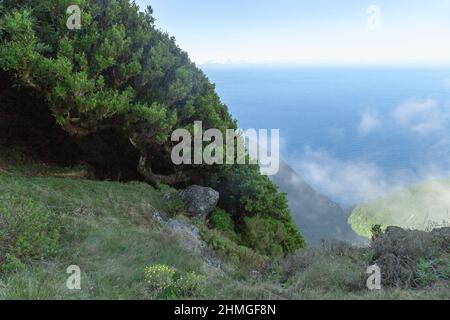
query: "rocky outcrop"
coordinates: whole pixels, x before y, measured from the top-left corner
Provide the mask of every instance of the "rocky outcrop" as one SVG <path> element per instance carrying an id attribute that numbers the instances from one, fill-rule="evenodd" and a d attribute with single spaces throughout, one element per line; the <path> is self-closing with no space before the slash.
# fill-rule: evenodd
<path id="1" fill-rule="evenodd" d="M 204 242 L 201 238 L 199 229 L 187 221 L 179 219 L 172 219 L 167 222 L 166 226 L 166 230 L 171 233 L 176 235 L 181 241 L 180 241 L 186 249 L 193 252 L 202 253 L 202 252 L 206 246 Z"/>
<path id="2" fill-rule="evenodd" d="M 200 231 L 198 227 L 190 223 L 190 221 L 183 219 L 170 219 L 166 225 L 166 230 L 177 238 L 178 238 L 180 243 L 185 249 L 201 256 L 202 256 L 204 262 L 210 267 L 214 268 L 219 269 L 221 265 L 220 261 L 215 257 L 201 237 Z"/>
<path id="3" fill-rule="evenodd" d="M 187 211 L 190 217 L 197 217 L 204 218 L 215 209 L 219 200 L 219 193 L 211 188 L 194 185 L 180 192 L 180 198 L 182 199 L 186 206 Z"/>

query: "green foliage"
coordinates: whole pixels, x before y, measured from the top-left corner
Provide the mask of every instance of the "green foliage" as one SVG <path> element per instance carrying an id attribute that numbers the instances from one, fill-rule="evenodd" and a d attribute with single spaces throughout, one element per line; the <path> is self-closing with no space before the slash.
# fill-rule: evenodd
<path id="1" fill-rule="evenodd" d="M 207 281 L 205 277 L 194 272 L 179 273 L 173 268 L 166 265 L 162 265 L 150 265 L 145 270 L 144 277 L 146 284 L 146 294 L 151 298 L 172 298 L 195 297 L 201 297 L 204 293 Z"/>
<path id="2" fill-rule="evenodd" d="M 205 295 L 205 291 L 207 284 L 207 278 L 194 272 L 190 272 L 186 273 L 183 273 L 178 276 L 175 281 L 176 292 L 178 297 L 202 297 Z"/>
<path id="3" fill-rule="evenodd" d="M 290 247 L 289 241 L 293 241 L 295 244 L 295 239 L 290 239 L 284 225 L 280 222 L 270 217 L 245 217 L 244 220 L 246 228 L 243 234 L 243 243 L 261 253 L 269 256 L 282 257 L 284 252 L 283 247 Z"/>
<path id="4" fill-rule="evenodd" d="M 173 189 L 174 190 L 171 190 L 165 191 L 163 196 L 164 202 L 164 208 L 165 212 L 167 212 L 170 217 L 174 217 L 182 215 L 186 213 L 186 208 L 185 204 L 179 195 L 178 191 Z"/>
<path id="5" fill-rule="evenodd" d="M 428 286 L 433 284 L 439 281 L 450 281 L 450 255 L 444 255 L 439 258 L 432 260 L 424 259 L 420 259 L 417 263 L 416 269 L 416 273 L 417 281 L 420 286 Z"/>
<path id="6" fill-rule="evenodd" d="M 21 85 L 35 89 L 47 98 L 51 110 L 60 125 L 68 132 L 77 135 L 83 135 L 110 127 L 123 128 L 125 133 L 135 136 L 138 147 L 146 149 L 146 145 L 167 143 L 173 127 L 190 124 L 184 120 L 198 119 L 218 128 L 226 128 L 233 122 L 215 93 L 214 88 L 202 73 L 176 45 L 174 40 L 154 27 L 151 12 L 140 13 L 137 6 L 128 0 L 110 1 L 78 1 L 69 3 L 81 5 L 82 15 L 82 30 L 67 32 L 65 11 L 69 4 L 67 0 L 46 0 L 37 2 L 23 1 L 5 1 L 5 14 L 0 23 L 1 58 L 0 68 L 14 74 Z"/>
<path id="7" fill-rule="evenodd" d="M 8 271 L 21 269 L 23 263 L 31 259 L 39 259 L 52 257 L 59 252 L 60 222 L 57 216 L 39 203 L 30 198 L 22 197 L 7 193 L 1 197 L 0 206 L 0 271 Z"/>
<path id="8" fill-rule="evenodd" d="M 144 278 L 149 290 L 153 296 L 157 296 L 166 290 L 173 286 L 174 282 L 173 278 L 174 278 L 176 271 L 172 268 L 168 266 L 164 265 L 151 265 L 153 266 L 148 266 L 145 270 Z"/>
<path id="9" fill-rule="evenodd" d="M 268 261 L 268 257 L 262 255 L 248 247 L 241 245 L 229 238 L 220 231 L 214 229 L 202 228 L 202 238 L 218 255 L 218 256 L 239 269 L 248 271 L 259 268 Z"/>
<path id="10" fill-rule="evenodd" d="M 210 219 L 210 223 L 213 229 L 219 230 L 232 240 L 237 242 L 239 240 L 239 236 L 236 234 L 233 220 L 232 219 L 228 213 L 222 209 L 218 208 L 216 208 L 211 214 Z"/>
<path id="11" fill-rule="evenodd" d="M 268 177 L 260 174 L 258 165 L 236 165 L 222 168 L 218 175 L 212 176 L 211 185 L 221 193 L 220 205 L 231 214 L 237 226 L 238 233 L 245 237 L 244 244 L 255 249 L 262 254 L 287 254 L 306 246 L 305 242 L 294 223 L 289 209 L 286 195 L 279 192 L 277 188 Z M 262 245 L 256 238 L 261 235 L 266 239 Z"/>

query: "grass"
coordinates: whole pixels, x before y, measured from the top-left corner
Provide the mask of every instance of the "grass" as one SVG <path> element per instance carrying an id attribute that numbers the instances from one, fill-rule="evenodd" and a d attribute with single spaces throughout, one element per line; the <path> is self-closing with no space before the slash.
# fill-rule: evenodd
<path id="1" fill-rule="evenodd" d="M 450 299 L 449 287 L 439 287 L 423 290 L 386 290 L 371 292 L 364 288 L 364 273 L 368 263 L 368 254 L 326 248 L 301 251 L 297 255 L 284 260 L 275 260 L 262 257 L 249 249 L 238 245 L 217 230 L 208 230 L 205 224 L 200 223 L 202 233 L 216 255 L 222 259 L 222 270 L 210 269 L 199 254 L 187 250 L 176 237 L 166 232 L 164 227 L 153 220 L 152 213 L 165 208 L 161 192 L 144 183 L 137 182 L 126 183 L 86 180 L 78 168 L 63 168 L 35 163 L 17 155 L 0 153 L 0 195 L 8 193 L 29 198 L 57 213 L 64 222 L 62 228 L 58 254 L 44 259 L 28 261 L 25 268 L 12 272 L 0 274 L 0 299 L 146 299 L 152 296 L 145 282 L 145 271 L 148 266 L 155 265 L 169 266 L 182 276 L 191 275 L 191 279 L 206 277 L 207 281 L 197 290 L 198 294 L 184 297 L 170 291 L 158 297 L 169 299 L 193 298 L 228 299 Z M 71 265 L 78 265 L 81 269 L 81 291 L 72 291 L 66 288 L 67 268 Z M 428 272 L 428 266 L 424 266 L 424 272 Z"/>

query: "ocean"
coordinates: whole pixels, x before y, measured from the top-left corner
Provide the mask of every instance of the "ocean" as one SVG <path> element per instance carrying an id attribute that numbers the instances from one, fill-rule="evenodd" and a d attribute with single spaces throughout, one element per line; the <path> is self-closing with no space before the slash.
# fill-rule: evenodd
<path id="1" fill-rule="evenodd" d="M 424 67 L 326 67 L 278 66 L 203 66 L 203 70 L 216 86 L 217 91 L 242 129 L 280 129 L 282 158 L 315 189 L 343 205 L 352 205 L 378 196 L 397 188 L 427 179 L 445 179 L 450 177 L 450 68 Z"/>

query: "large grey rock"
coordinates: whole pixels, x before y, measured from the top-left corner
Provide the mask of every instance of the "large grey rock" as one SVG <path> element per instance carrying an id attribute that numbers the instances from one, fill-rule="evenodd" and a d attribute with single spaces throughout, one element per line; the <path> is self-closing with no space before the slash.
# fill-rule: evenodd
<path id="1" fill-rule="evenodd" d="M 219 193 L 211 188 L 194 185 L 180 192 L 180 197 L 183 201 L 185 203 L 188 214 L 192 217 L 199 217 L 204 218 L 215 209 L 219 200 Z"/>

